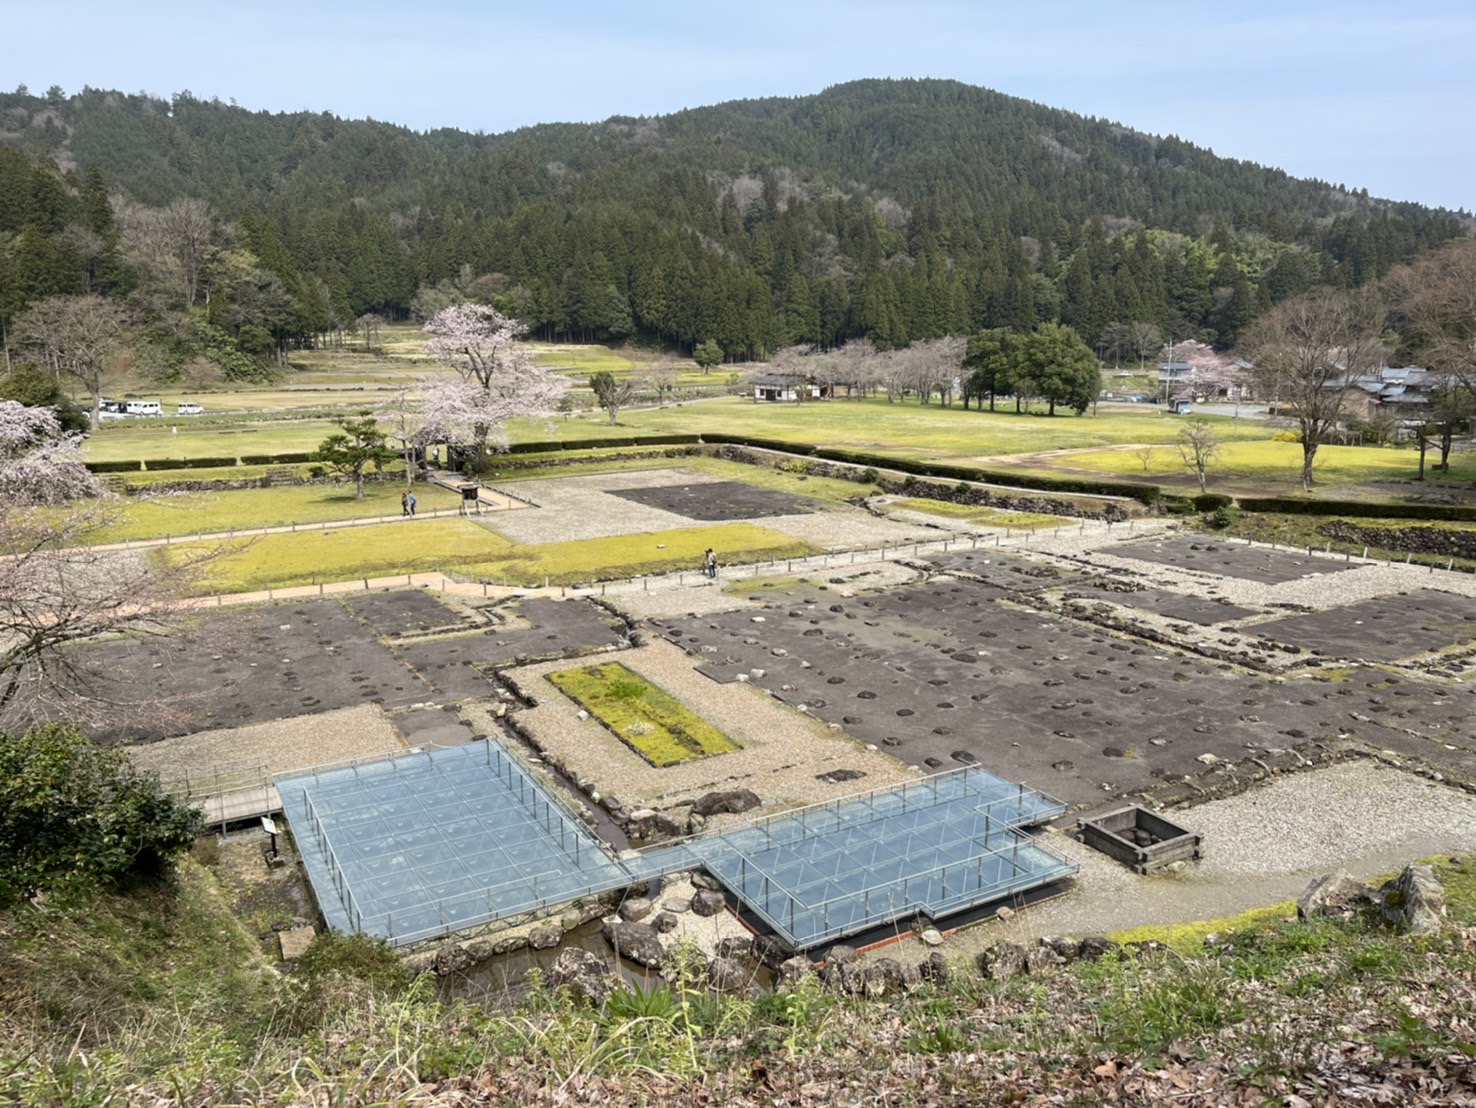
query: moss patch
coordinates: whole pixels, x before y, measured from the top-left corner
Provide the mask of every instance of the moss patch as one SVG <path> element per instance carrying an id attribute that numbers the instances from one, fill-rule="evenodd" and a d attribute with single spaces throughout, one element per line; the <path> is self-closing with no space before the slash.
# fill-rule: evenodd
<path id="1" fill-rule="evenodd" d="M 887 503 L 885 509 L 912 511 L 957 519 L 980 525 L 1033 530 L 1061 526 L 1076 526 L 1080 521 L 1041 513 L 1015 512 L 923 498 L 905 498 Z"/>
<path id="2" fill-rule="evenodd" d="M 597 718 L 606 727 L 654 766 L 662 767 L 739 749 L 738 745 L 688 709 L 684 705 L 620 663 L 605 664 L 551 673 L 548 680 Z"/>
<path id="3" fill-rule="evenodd" d="M 1203 954 L 1205 937 L 1214 933 L 1240 932 L 1271 928 L 1296 915 L 1296 903 L 1289 900 L 1265 907 L 1252 909 L 1232 917 L 1179 924 L 1142 926 L 1111 933 L 1108 937 L 1120 943 L 1157 941 L 1184 955 Z"/>

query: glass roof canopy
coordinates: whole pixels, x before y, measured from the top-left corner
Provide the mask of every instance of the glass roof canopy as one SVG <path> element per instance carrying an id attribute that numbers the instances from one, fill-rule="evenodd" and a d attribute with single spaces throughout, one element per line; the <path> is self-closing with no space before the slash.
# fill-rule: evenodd
<path id="1" fill-rule="evenodd" d="M 936 918 L 1058 881 L 1076 868 L 1040 847 L 1022 829 L 1060 815 L 1063 805 L 974 767 L 779 815 L 617 859 L 525 771 L 500 744 L 488 741 L 281 779 L 276 786 L 328 925 L 383 936 L 396 945 L 404 945 L 685 870 L 704 866 L 753 913 L 799 950 L 917 914 Z"/>

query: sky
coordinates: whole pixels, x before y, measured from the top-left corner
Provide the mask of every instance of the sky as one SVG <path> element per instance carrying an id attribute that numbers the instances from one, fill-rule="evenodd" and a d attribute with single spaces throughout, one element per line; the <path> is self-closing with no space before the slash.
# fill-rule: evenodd
<path id="1" fill-rule="evenodd" d="M 748 0 L 719 4 L 694 0 L 423 0 L 419 3 L 258 0 L 231 5 L 165 0 L 74 0 L 64 5 L 19 4 L 5 16 L 6 38 L 38 48 L 9 50 L 0 68 L 0 86 L 77 91 L 84 86 L 169 96 L 182 90 L 268 111 L 326 110 L 348 118 L 369 117 L 423 130 L 446 126 L 495 133 L 535 124 L 660 114 L 734 99 L 814 94 L 833 84 L 870 77 L 946 77 L 1157 134 L 1172 134 L 1225 155 L 1397 199 L 1476 211 L 1476 4 L 1468 0 L 1296 0 L 1205 3 L 1192 0 L 911 0 Z"/>

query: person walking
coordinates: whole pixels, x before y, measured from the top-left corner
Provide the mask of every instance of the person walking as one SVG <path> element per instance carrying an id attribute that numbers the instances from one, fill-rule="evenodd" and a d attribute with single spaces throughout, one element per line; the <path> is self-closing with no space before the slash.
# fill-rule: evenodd
<path id="1" fill-rule="evenodd" d="M 408 491 L 402 493 L 401 502 L 402 512 L 402 516 L 407 516 L 411 514 L 409 504 L 409 497 L 410 495 Z"/>
<path id="2" fill-rule="evenodd" d="M 413 492 L 407 492 L 407 498 L 408 514 L 413 517 L 416 513 L 417 498 Z"/>
<path id="3" fill-rule="evenodd" d="M 705 563 L 706 575 L 711 579 L 716 579 L 718 567 L 717 556 L 712 548 L 708 548 L 706 552 Z"/>

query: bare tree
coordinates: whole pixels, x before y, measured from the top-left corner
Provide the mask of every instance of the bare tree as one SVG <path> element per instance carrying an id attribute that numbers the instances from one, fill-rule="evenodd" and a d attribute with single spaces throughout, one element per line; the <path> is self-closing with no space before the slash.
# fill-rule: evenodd
<path id="1" fill-rule="evenodd" d="M 1407 340 L 1430 367 L 1458 381 L 1467 391 L 1476 392 L 1476 241 L 1466 241 L 1445 249 L 1409 267 L 1403 267 L 1391 275 L 1390 282 L 1398 306 L 1403 314 Z"/>
<path id="2" fill-rule="evenodd" d="M 1317 448 L 1343 418 L 1343 403 L 1354 378 L 1378 370 L 1386 353 L 1380 338 L 1384 312 L 1368 290 L 1346 291 L 1322 288 L 1280 303 L 1248 327 L 1241 340 L 1262 395 L 1276 397 L 1297 422 L 1302 453 L 1301 480 L 1304 490 L 1311 490 Z"/>
<path id="3" fill-rule="evenodd" d="M 1207 471 L 1210 463 L 1217 453 L 1219 444 L 1213 428 L 1204 420 L 1196 419 L 1180 429 L 1177 438 L 1178 450 L 1185 465 L 1195 474 L 1202 493 L 1207 490 Z"/>
<path id="4" fill-rule="evenodd" d="M 218 253 L 216 218 L 207 202 L 195 198 L 179 198 L 160 210 L 126 202 L 117 207 L 117 221 L 126 253 L 148 281 L 170 289 L 186 310 L 194 308 L 205 283 L 208 268 Z"/>
<path id="5" fill-rule="evenodd" d="M 356 326 L 363 337 L 366 349 L 373 351 L 379 344 L 381 330 L 385 322 L 381 316 L 373 312 L 360 315 L 356 321 Z"/>
<path id="6" fill-rule="evenodd" d="M 91 416 L 93 430 L 99 426 L 103 382 L 120 341 L 122 312 L 116 303 L 95 294 L 50 297 L 33 306 L 16 323 L 16 336 L 21 343 L 36 350 L 59 377 L 64 374 L 73 378 L 92 397 Z"/>
<path id="7" fill-rule="evenodd" d="M 678 372 L 671 357 L 664 355 L 645 370 L 644 379 L 648 387 L 656 393 L 658 405 L 664 407 L 667 399 L 674 394 L 678 376 Z"/>
<path id="8" fill-rule="evenodd" d="M 1130 350 L 1138 356 L 1140 361 L 1140 371 L 1145 367 L 1146 359 L 1161 347 L 1163 340 L 1162 332 L 1156 325 L 1144 322 L 1133 322 L 1128 325 Z"/>

